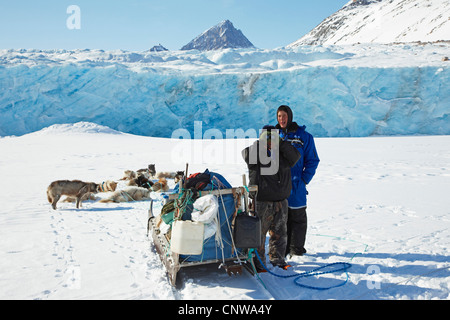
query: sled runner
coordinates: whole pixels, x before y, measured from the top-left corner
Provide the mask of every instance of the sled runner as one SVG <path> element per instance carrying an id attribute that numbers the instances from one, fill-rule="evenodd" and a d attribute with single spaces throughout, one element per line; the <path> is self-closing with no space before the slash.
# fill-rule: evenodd
<path id="1" fill-rule="evenodd" d="M 243 239 L 233 234 L 240 229 L 235 227 L 234 223 L 237 215 L 245 215 L 248 207 L 248 193 L 257 191 L 257 186 L 246 187 L 244 178 L 244 186 L 234 188 L 219 174 L 206 170 L 204 173 L 193 175 L 182 181 L 168 197 L 160 204 L 161 212 L 153 209 L 155 201 L 151 201 L 148 217 L 147 235 L 151 234 L 155 248 L 167 272 L 169 280 L 172 286 L 176 286 L 177 273 L 181 268 L 215 263 L 219 263 L 229 275 L 242 273 L 242 268 L 246 263 L 246 253 L 245 241 L 248 241 L 248 234 L 244 242 L 240 240 L 244 245 L 235 242 L 235 238 Z"/>

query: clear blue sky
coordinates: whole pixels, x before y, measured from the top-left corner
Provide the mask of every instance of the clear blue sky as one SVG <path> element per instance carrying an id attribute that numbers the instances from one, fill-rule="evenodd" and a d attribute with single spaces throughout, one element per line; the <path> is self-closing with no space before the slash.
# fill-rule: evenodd
<path id="1" fill-rule="evenodd" d="M 160 43 L 170 50 L 177 50 L 204 31 L 225 19 L 229 20 L 258 48 L 270 49 L 283 46 L 293 42 L 308 32 L 328 16 L 341 8 L 348 0 L 122 0 L 0 0 L 0 49 L 31 49 L 102 49 L 107 50 L 120 49 L 134 51 L 144 51 Z M 68 29 L 66 22 L 71 15 L 67 13 L 67 8 L 71 5 L 77 5 L 80 9 L 80 29 Z"/>

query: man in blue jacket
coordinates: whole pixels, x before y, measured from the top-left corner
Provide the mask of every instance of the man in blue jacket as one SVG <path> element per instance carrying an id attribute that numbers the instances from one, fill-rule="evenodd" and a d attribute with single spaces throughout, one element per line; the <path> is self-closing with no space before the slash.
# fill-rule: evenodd
<path id="1" fill-rule="evenodd" d="M 307 217 L 306 213 L 307 201 L 307 194 L 306 185 L 311 181 L 314 176 L 320 160 L 317 153 L 313 136 L 305 130 L 306 126 L 300 126 L 295 122 L 293 122 L 293 114 L 291 108 L 285 105 L 281 105 L 277 111 L 277 123 L 276 128 L 280 129 L 280 136 L 283 140 L 291 142 L 301 154 L 301 158 L 291 170 L 292 182 L 292 188 L 291 193 L 288 199 L 288 216 L 287 229 L 288 235 L 286 251 L 286 255 L 303 255 L 306 251 L 304 247 L 306 237 L 307 225 Z"/>

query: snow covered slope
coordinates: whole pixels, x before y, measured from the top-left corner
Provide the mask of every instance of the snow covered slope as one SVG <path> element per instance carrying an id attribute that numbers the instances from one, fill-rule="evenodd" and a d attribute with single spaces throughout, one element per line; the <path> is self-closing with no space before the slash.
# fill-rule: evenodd
<path id="1" fill-rule="evenodd" d="M 373 43 L 427 42 L 450 40 L 450 1 L 446 0 L 359 0 L 351 1 L 340 10 L 327 18 L 315 28 L 300 39 L 289 45 L 289 47 L 295 47 L 301 45 L 312 45 L 321 44 L 325 45 L 338 44 Z"/>
<path id="2" fill-rule="evenodd" d="M 157 171 L 183 170 L 189 161 L 189 172 L 203 172 L 206 168 L 221 174 L 234 186 L 240 186 L 247 168 L 239 152 L 254 140 L 178 140 L 137 136 L 121 133 L 93 124 L 80 123 L 73 125 L 56 125 L 41 131 L 19 137 L 0 137 L 0 205 L 0 299 L 221 299 L 228 303 L 232 300 L 271 299 L 450 299 L 450 228 L 448 191 L 450 187 L 450 136 L 346 138 L 317 138 L 316 143 L 321 162 L 315 177 L 309 185 L 307 255 L 288 259 L 293 268 L 289 273 L 298 273 L 335 262 L 351 262 L 348 284 L 325 292 L 297 287 L 291 279 L 280 279 L 264 273 L 261 277 L 268 290 L 256 279 L 248 275 L 230 277 L 215 265 L 184 269 L 179 275 L 185 284 L 177 291 L 173 291 L 168 282 L 162 265 L 150 239 L 146 237 L 148 201 L 117 203 L 84 202 L 82 208 L 76 209 L 73 203 L 58 202 L 58 210 L 53 210 L 47 200 L 45 192 L 51 181 L 61 179 L 78 179 L 97 182 L 121 179 L 124 170 L 142 168 L 155 162 Z M 344 273 L 313 277 L 308 284 L 318 286 L 330 286 L 347 279 Z M 178 153 L 185 147 L 197 151 L 194 156 Z M 217 157 L 225 149 L 228 157 Z"/>
<path id="3" fill-rule="evenodd" d="M 332 47 L 312 46 L 276 50 L 232 49 L 215 51 L 135 52 L 91 50 L 66 51 L 12 50 L 0 50 L 0 135 L 22 135 L 58 123 L 93 122 L 124 132 L 150 136 L 171 137 L 175 130 L 183 128 L 194 134 L 194 121 L 202 121 L 202 130 L 217 129 L 224 137 L 227 129 L 258 130 L 266 124 L 275 122 L 275 111 L 280 104 L 289 104 L 293 109 L 296 121 L 306 124 L 309 131 L 317 136 L 354 136 L 420 134 L 450 134 L 450 62 L 442 59 L 450 54 L 450 44 L 430 45 L 423 46 L 411 45 L 387 46 L 336 46 Z"/>

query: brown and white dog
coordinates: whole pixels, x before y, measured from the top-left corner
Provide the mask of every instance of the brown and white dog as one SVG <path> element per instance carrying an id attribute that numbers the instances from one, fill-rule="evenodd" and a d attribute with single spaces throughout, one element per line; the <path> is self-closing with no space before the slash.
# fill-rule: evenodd
<path id="1" fill-rule="evenodd" d="M 157 181 L 159 182 L 154 183 L 152 187 L 152 190 L 156 192 L 165 192 L 169 191 L 169 187 L 166 179 L 165 178 L 161 178 Z"/>
<path id="2" fill-rule="evenodd" d="M 117 187 L 117 182 L 110 180 L 106 180 L 99 184 L 99 190 L 100 192 L 104 192 L 115 191 Z"/>
<path id="3" fill-rule="evenodd" d="M 155 176 L 159 179 L 164 178 L 174 179 L 174 182 L 177 183 L 182 179 L 184 175 L 184 171 L 178 171 L 176 172 L 160 172 Z"/>
<path id="4" fill-rule="evenodd" d="M 137 178 L 137 173 L 135 171 L 131 170 L 125 170 L 124 172 L 124 176 L 119 180 L 129 180 Z"/>
<path id="5" fill-rule="evenodd" d="M 124 176 L 119 180 L 130 180 L 138 178 L 139 176 L 143 176 L 148 179 L 154 179 L 156 173 L 155 164 L 151 164 L 145 169 L 140 169 L 136 171 L 130 170 L 125 170 L 124 172 Z"/>

